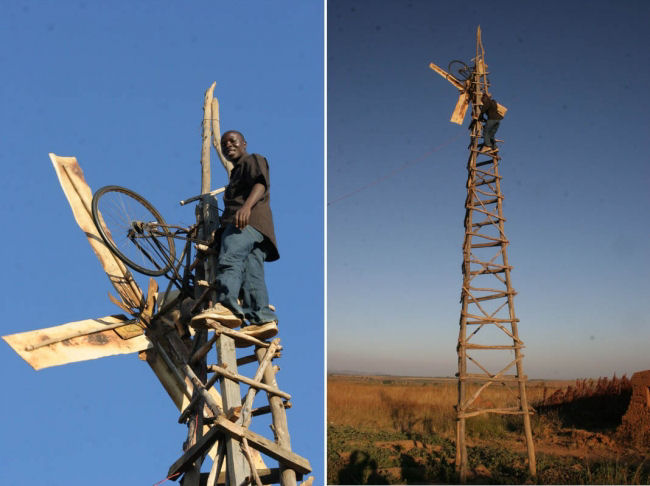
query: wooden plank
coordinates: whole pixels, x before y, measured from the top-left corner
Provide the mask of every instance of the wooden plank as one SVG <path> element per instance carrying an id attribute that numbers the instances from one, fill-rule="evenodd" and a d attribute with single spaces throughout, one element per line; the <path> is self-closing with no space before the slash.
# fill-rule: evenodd
<path id="1" fill-rule="evenodd" d="M 277 484 L 280 480 L 280 472 L 278 468 L 267 468 L 261 469 L 257 468 L 257 473 L 261 480 L 263 484 Z M 226 484 L 226 473 L 222 471 L 219 475 L 215 484 L 219 486 Z M 202 472 L 200 486 L 213 486 L 207 481 L 209 474 Z M 302 475 L 300 475 L 298 480 L 302 480 Z"/>
<path id="2" fill-rule="evenodd" d="M 28 363 L 37 371 L 44 368 L 120 354 L 128 354 L 141 351 L 152 347 L 151 343 L 147 337 L 142 335 L 129 339 L 122 339 L 112 327 L 120 324 L 128 325 L 132 322 L 122 315 L 113 315 L 100 318 L 73 322 L 53 327 L 3 336 L 4 340 Z M 49 343 L 44 346 L 38 347 L 40 343 Z"/>
<path id="3" fill-rule="evenodd" d="M 214 426 L 222 430 L 238 441 L 245 437 L 251 446 L 286 465 L 300 474 L 306 474 L 311 472 L 311 466 L 308 460 L 296 454 L 289 450 L 284 449 L 274 442 L 260 435 L 231 422 L 221 415 L 217 419 Z"/>
<path id="4" fill-rule="evenodd" d="M 268 400 L 272 415 L 272 422 L 276 437 L 276 441 L 278 446 L 285 450 L 290 451 L 291 447 L 290 437 L 285 409 L 282 400 L 276 395 L 267 394 Z M 280 463 L 281 475 L 281 486 L 296 486 L 296 471 L 285 463 Z M 263 374 L 263 380 L 266 384 L 277 387 L 275 367 L 267 367 Z M 263 350 L 257 348 L 256 354 L 260 363 L 264 358 Z"/>
<path id="5" fill-rule="evenodd" d="M 211 448 L 223 433 L 216 428 L 212 428 L 207 433 L 197 440 L 197 443 L 191 447 L 177 460 L 171 466 L 166 477 L 170 477 L 179 473 L 183 472 L 193 465 L 193 464 L 198 458 L 206 453 L 208 448 Z"/>
<path id="6" fill-rule="evenodd" d="M 229 379 L 238 382 L 244 383 L 259 390 L 263 390 L 274 395 L 276 395 L 289 400 L 291 399 L 291 395 L 278 389 L 277 387 L 270 386 L 258 381 L 236 373 L 231 372 L 223 367 L 214 365 L 208 366 L 208 371 L 216 373 Z"/>
<path id="7" fill-rule="evenodd" d="M 439 74 L 453 85 L 460 90 L 465 90 L 465 87 L 463 83 L 452 75 L 432 62 L 428 65 L 432 70 Z"/>
<path id="8" fill-rule="evenodd" d="M 459 95 L 458 100 L 451 117 L 450 122 L 462 125 L 469 105 L 469 94 L 466 90 Z"/>
<path id="9" fill-rule="evenodd" d="M 246 476 L 246 472 L 249 468 L 239 443 L 229 436 L 226 440 L 226 466 L 232 477 L 237 478 L 236 484 L 241 484 L 241 480 Z M 241 407 L 241 394 L 239 384 L 223 377 L 220 381 L 220 388 L 223 401 L 223 409 L 227 415 L 233 410 Z M 222 333 L 216 343 L 219 365 L 224 368 L 236 369 L 236 357 L 235 344 L 234 339 Z M 225 418 L 221 417 L 224 420 L 229 423 Z M 219 423 L 219 417 L 216 422 Z"/>
<path id="10" fill-rule="evenodd" d="M 51 152 L 49 155 L 63 190 L 72 209 L 75 220 L 88 239 L 92 249 L 100 261 L 112 284 L 128 306 L 139 307 L 144 304 L 142 292 L 126 267 L 104 244 L 93 221 L 91 212 L 92 192 L 85 180 L 81 169 L 75 157 L 60 157 Z"/>

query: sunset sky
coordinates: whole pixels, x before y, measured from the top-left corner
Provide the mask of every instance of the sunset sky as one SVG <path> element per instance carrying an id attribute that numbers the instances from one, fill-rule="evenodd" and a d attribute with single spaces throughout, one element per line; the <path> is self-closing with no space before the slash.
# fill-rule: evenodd
<path id="1" fill-rule="evenodd" d="M 482 28 L 493 96 L 509 110 L 496 137 L 503 139 L 500 168 L 513 287 L 520 335 L 526 345 L 524 369 L 531 378 L 593 377 L 634 372 L 649 367 L 650 323 L 646 309 L 650 287 L 650 258 L 646 209 L 650 202 L 650 169 L 647 156 L 650 67 L 646 35 L 650 5 L 642 1 L 548 2 L 499 2 L 359 1 L 328 1 L 328 166 L 327 170 L 328 286 L 328 369 L 430 376 L 452 376 L 457 370 L 456 346 L 458 331 L 468 131 L 468 119 L 462 127 L 448 122 L 457 98 L 457 89 L 427 67 L 430 61 L 445 67 L 453 59 L 468 61 L 474 56 L 477 25 Z"/>

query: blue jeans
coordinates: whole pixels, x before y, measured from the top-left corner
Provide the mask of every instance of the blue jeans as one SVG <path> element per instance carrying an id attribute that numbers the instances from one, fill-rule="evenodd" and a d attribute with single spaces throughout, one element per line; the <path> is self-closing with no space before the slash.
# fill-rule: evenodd
<path id="1" fill-rule="evenodd" d="M 483 135 L 484 141 L 484 146 L 495 148 L 495 135 L 498 129 L 500 124 L 500 120 L 494 120 L 488 119 L 485 123 Z"/>
<path id="2" fill-rule="evenodd" d="M 264 236 L 250 225 L 241 230 L 237 229 L 234 225 L 228 224 L 225 228 L 222 235 L 215 280 L 217 295 L 217 301 L 232 311 L 238 317 L 247 319 L 251 324 L 259 324 L 278 320 L 276 314 L 269 308 L 268 295 L 264 275 L 264 269 L 265 251 L 263 246 Z M 238 304 L 238 297 L 241 297 L 242 305 Z"/>

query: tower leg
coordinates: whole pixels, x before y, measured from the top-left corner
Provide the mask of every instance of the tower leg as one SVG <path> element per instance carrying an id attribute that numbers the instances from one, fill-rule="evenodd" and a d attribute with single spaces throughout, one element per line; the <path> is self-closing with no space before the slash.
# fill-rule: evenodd
<path id="1" fill-rule="evenodd" d="M 226 442 L 226 464 L 229 480 L 228 482 L 229 486 L 240 486 L 244 484 L 249 473 L 249 467 L 245 457 L 241 449 L 240 442 L 227 436 L 225 440 Z M 221 334 L 216 343 L 219 365 L 231 371 L 236 372 L 237 368 L 234 338 Z M 238 383 L 232 380 L 223 377 L 220 378 L 221 384 L 221 391 L 224 413 L 229 414 L 231 410 L 241 406 L 241 398 L 240 387 Z"/>
<path id="2" fill-rule="evenodd" d="M 268 394 L 268 399 L 271 410 L 273 427 L 274 432 L 279 446 L 291 451 L 290 437 L 287 422 L 286 411 L 281 397 L 272 394 Z M 280 484 L 283 486 L 296 486 L 296 475 L 294 470 L 287 468 L 280 462 Z M 273 365 L 266 366 L 263 376 L 263 383 L 278 388 Z M 261 362 L 267 351 L 262 348 L 257 348 L 256 353 L 257 359 Z"/>

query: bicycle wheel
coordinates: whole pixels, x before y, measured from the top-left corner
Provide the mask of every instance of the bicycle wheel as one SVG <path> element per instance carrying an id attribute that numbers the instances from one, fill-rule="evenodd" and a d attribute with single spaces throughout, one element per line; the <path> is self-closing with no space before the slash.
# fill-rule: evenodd
<path id="1" fill-rule="evenodd" d="M 463 62 L 458 60 L 454 60 L 449 63 L 448 68 L 448 72 L 458 79 L 461 80 L 468 80 L 471 76 L 471 69 Z"/>
<path id="2" fill-rule="evenodd" d="M 104 242 L 116 256 L 132 269 L 146 275 L 157 276 L 165 274 L 172 266 L 175 260 L 174 237 L 168 230 L 165 222 L 156 209 L 147 201 L 138 194 L 119 186 L 107 186 L 100 188 L 92 197 L 92 214 L 93 220 Z"/>

